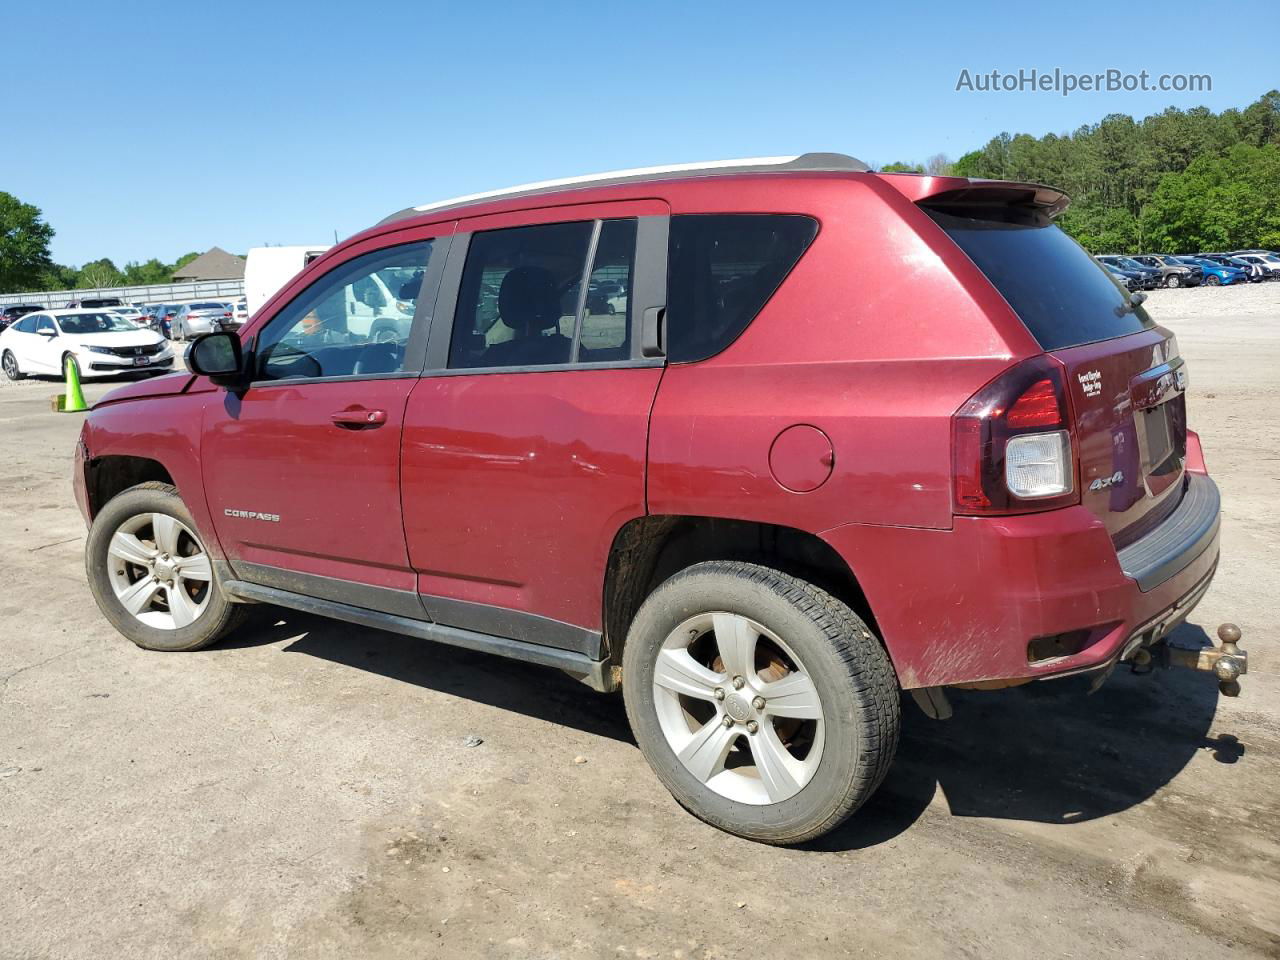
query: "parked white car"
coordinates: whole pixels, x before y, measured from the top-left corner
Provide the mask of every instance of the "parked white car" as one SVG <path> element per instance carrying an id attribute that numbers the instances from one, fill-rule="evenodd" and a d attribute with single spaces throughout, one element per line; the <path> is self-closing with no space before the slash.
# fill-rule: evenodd
<path id="1" fill-rule="evenodd" d="M 147 326 L 148 319 L 144 311 L 136 307 L 130 306 L 112 307 L 109 312 L 120 315 L 131 321 L 135 326 L 142 327 Z"/>
<path id="2" fill-rule="evenodd" d="M 73 357 L 82 378 L 107 376 L 133 370 L 168 372 L 174 368 L 175 356 L 167 341 L 156 332 L 136 327 L 131 321 L 111 310 L 60 309 L 27 314 L 0 334 L 0 366 L 9 380 L 19 380 L 30 374 L 62 376 L 66 357 Z"/>

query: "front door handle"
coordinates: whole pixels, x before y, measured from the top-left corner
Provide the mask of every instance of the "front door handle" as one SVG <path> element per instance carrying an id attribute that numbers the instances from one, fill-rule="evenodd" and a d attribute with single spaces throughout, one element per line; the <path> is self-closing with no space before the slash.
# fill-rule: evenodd
<path id="1" fill-rule="evenodd" d="M 341 428 L 353 430 L 370 429 L 382 426 L 387 420 L 386 410 L 376 409 L 368 409 L 361 407 L 354 407 L 333 413 L 330 418 L 335 425 Z"/>

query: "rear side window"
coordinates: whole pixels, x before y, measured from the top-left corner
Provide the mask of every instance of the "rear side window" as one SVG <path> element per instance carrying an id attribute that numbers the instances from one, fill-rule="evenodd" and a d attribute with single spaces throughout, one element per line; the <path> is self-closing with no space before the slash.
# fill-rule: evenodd
<path id="1" fill-rule="evenodd" d="M 709 358 L 731 344 L 757 315 L 816 236 L 818 224 L 814 218 L 798 215 L 731 214 L 727 215 L 678 215 L 671 218 L 669 246 L 666 334 L 668 359 L 673 362 L 689 362 Z"/>
<path id="2" fill-rule="evenodd" d="M 631 219 L 546 224 L 476 233 L 471 239 L 461 283 L 450 348 L 450 369 L 529 367 L 628 360 L 630 356 L 630 291 L 637 237 L 637 220 Z"/>
<path id="3" fill-rule="evenodd" d="M 1018 222 L 955 215 L 925 208 L 929 214 L 993 284 L 1044 350 L 1049 351 L 1128 335 L 1154 326 L 1144 308 L 1128 306 L 1128 294 L 1073 240 L 1051 223 L 1036 217 L 1010 217 Z"/>

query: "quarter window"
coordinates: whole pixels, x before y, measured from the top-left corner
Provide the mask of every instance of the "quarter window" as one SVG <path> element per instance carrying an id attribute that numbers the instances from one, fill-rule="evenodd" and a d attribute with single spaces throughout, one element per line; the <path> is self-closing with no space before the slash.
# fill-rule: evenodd
<path id="1" fill-rule="evenodd" d="M 270 380 L 390 374 L 404 372 L 406 348 L 420 295 L 434 296 L 435 290 L 422 291 L 422 283 L 432 254 L 444 255 L 431 240 L 384 249 L 349 261 L 317 280 L 269 322 L 257 341 L 257 380 Z"/>
<path id="2" fill-rule="evenodd" d="M 794 215 L 725 214 L 672 216 L 670 228 L 666 333 L 668 359 L 673 362 L 698 361 L 719 353 L 735 340 L 760 311 L 816 236 L 818 224 L 812 217 Z"/>

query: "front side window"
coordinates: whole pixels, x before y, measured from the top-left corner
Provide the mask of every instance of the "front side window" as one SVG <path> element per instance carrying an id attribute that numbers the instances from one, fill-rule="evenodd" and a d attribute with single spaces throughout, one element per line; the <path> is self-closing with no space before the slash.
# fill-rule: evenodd
<path id="1" fill-rule="evenodd" d="M 817 234 L 817 220 L 803 215 L 730 214 L 726 215 L 678 215 L 671 218 L 669 246 L 667 312 L 667 356 L 672 363 L 703 360 L 723 350 L 743 332 L 786 277 Z"/>
<path id="2" fill-rule="evenodd" d="M 259 336 L 256 347 L 256 380 L 276 380 L 404 373 L 406 347 L 413 322 L 417 297 L 401 298 L 402 289 L 391 290 L 387 279 L 418 276 L 419 287 L 433 253 L 443 255 L 432 240 L 385 249 L 350 260 L 318 279 L 271 320 Z"/>

